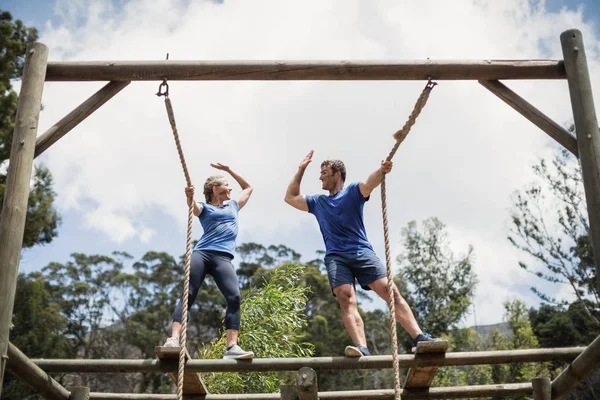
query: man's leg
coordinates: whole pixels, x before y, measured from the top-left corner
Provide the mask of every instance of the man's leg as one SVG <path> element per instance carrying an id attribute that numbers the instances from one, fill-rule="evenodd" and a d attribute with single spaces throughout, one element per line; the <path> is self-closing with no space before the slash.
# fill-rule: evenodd
<path id="1" fill-rule="evenodd" d="M 423 333 L 418 324 L 407 302 L 401 295 L 395 284 L 393 284 L 394 304 L 395 308 L 396 320 L 407 332 L 413 339 Z M 388 280 L 386 276 L 377 280 L 368 285 L 370 289 L 376 292 L 381 298 L 387 302 L 389 297 L 388 292 Z"/>
<path id="2" fill-rule="evenodd" d="M 339 302 L 341 309 L 343 323 L 353 342 L 357 346 L 362 346 L 366 347 L 366 341 L 363 321 L 358 311 L 356 295 L 353 285 L 347 284 L 343 284 L 332 289 Z"/>

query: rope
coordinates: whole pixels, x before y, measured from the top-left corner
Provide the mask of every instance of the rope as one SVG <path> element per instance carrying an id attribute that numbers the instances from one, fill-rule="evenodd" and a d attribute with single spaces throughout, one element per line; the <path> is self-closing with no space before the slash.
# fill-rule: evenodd
<path id="1" fill-rule="evenodd" d="M 388 283 L 388 306 L 390 310 L 390 317 L 389 324 L 392 342 L 393 368 L 394 378 L 395 400 L 400 400 L 401 396 L 400 375 L 399 371 L 398 350 L 395 311 L 395 306 L 393 288 L 393 278 L 391 264 L 388 221 L 387 215 L 386 192 L 386 180 L 384 174 L 382 178 L 381 187 L 381 193 L 383 224 L 387 275 Z M 429 80 L 418 99 L 413 110 L 404 126 L 393 135 L 396 142 L 386 159 L 388 162 L 392 159 L 402 142 L 407 136 L 415 122 L 428 100 L 430 92 L 436 84 Z"/>
<path id="2" fill-rule="evenodd" d="M 180 347 L 178 371 L 177 392 L 177 400 L 183 400 L 183 395 L 184 372 L 187 344 L 187 325 L 188 303 L 190 274 L 192 231 L 194 203 L 192 200 L 189 205 L 185 260 L 185 269 L 184 290 L 182 302 L 182 330 L 180 340 Z M 157 96 L 164 96 L 166 109 L 168 117 L 183 170 L 186 182 L 188 187 L 192 185 L 183 153 L 175 121 L 174 112 L 169 96 L 168 89 L 168 85 L 165 78 L 160 86 Z M 164 86 L 164 92 L 161 91 Z"/>

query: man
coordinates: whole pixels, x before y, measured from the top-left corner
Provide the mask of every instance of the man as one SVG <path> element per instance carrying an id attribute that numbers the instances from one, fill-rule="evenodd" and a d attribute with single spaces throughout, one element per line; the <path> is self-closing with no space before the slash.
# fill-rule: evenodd
<path id="1" fill-rule="evenodd" d="M 355 279 L 364 290 L 374 290 L 384 301 L 388 299 L 388 283 L 386 269 L 375 253 L 367 237 L 363 219 L 363 205 L 368 201 L 373 190 L 380 185 L 383 175 L 389 173 L 392 167 L 392 161 L 383 161 L 380 168 L 359 183 L 352 183 L 345 187 L 346 170 L 342 160 L 326 160 L 321 165 L 320 179 L 324 190 L 328 191 L 329 195 L 322 195 L 305 196 L 300 193 L 300 186 L 303 175 L 307 167 L 311 162 L 314 151 L 311 150 L 300 164 L 297 172 L 287 189 L 285 200 L 288 204 L 302 211 L 307 211 L 315 216 L 318 222 L 326 247 L 325 263 L 331 288 L 341 307 L 343 323 L 355 345 L 344 348 L 346 356 L 360 357 L 370 355 L 365 337 L 363 321 L 358 312 L 355 286 Z M 409 306 L 394 284 L 393 291 L 394 295 L 396 319 L 412 338 L 414 346 L 420 341 L 439 341 L 421 330 Z"/>

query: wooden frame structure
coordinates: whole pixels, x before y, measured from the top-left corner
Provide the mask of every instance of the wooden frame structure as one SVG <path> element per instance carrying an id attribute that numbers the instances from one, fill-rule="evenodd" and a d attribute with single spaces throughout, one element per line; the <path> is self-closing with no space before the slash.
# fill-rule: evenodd
<path id="1" fill-rule="evenodd" d="M 36 42 L 27 51 L 0 222 L 0 396 L 4 373 L 7 366 L 14 375 L 25 381 L 49 400 L 114 399 L 176 399 L 175 395 L 89 393 L 89 388 L 72 388 L 68 390 L 49 377 L 46 372 L 123 372 L 176 371 L 176 364 L 171 360 L 31 360 L 8 342 L 22 243 L 33 160 L 97 109 L 133 81 L 168 80 L 428 80 L 475 80 L 524 116 L 579 158 L 581 164 L 594 254 L 600 254 L 600 137 L 582 35 L 580 30 L 565 30 L 560 36 L 564 60 L 480 61 L 447 61 L 379 62 L 315 61 L 289 62 L 267 61 L 161 61 L 139 62 L 48 62 L 48 47 Z M 403 395 L 409 398 L 443 398 L 533 395 L 535 400 L 561 399 L 600 364 L 600 337 L 584 348 L 562 349 L 543 349 L 497 352 L 430 354 L 427 358 L 417 355 L 399 355 L 401 366 L 419 368 L 420 374 L 429 367 L 555 360 L 573 361 L 552 383 L 548 378 L 536 378 L 530 383 L 463 387 L 403 389 Z M 281 397 L 309 399 L 392 399 L 394 390 L 374 390 L 347 392 L 318 392 L 313 374 L 315 369 L 391 368 L 392 356 L 374 356 L 355 359 L 342 357 L 302 359 L 255 359 L 248 363 L 229 360 L 189 360 L 185 366 L 191 372 L 298 370 L 296 388 L 282 388 Z M 576 131 L 575 137 L 500 82 L 509 79 L 567 79 Z M 110 81 L 105 86 L 40 136 L 36 138 L 44 81 Z M 190 399 L 279 399 L 281 394 L 208 395 L 185 396 Z M 595 257 L 596 270 L 600 270 L 600 256 Z"/>

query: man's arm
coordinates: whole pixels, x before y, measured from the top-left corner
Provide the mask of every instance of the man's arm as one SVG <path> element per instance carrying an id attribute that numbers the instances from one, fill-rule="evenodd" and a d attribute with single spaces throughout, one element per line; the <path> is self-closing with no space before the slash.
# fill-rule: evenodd
<path id="1" fill-rule="evenodd" d="M 359 184 L 359 188 L 361 193 L 365 198 L 369 197 L 373 190 L 378 186 L 379 186 L 383 178 L 383 175 L 391 172 L 392 166 L 392 161 L 383 160 L 381 164 L 380 168 L 375 171 L 368 176 L 366 180 L 361 181 Z"/>
<path id="2" fill-rule="evenodd" d="M 307 156 L 303 160 L 300 164 L 296 173 L 294 177 L 288 186 L 285 197 L 285 202 L 295 208 L 302 211 L 309 211 L 307 202 L 305 196 L 300 193 L 300 186 L 303 175 L 307 166 L 312 160 L 313 150 L 311 150 Z"/>
<path id="3" fill-rule="evenodd" d="M 186 194 L 188 207 L 193 203 L 194 206 L 193 213 L 196 217 L 200 215 L 203 209 L 203 206 L 195 201 L 194 198 L 194 187 L 193 185 L 184 189 Z"/>

